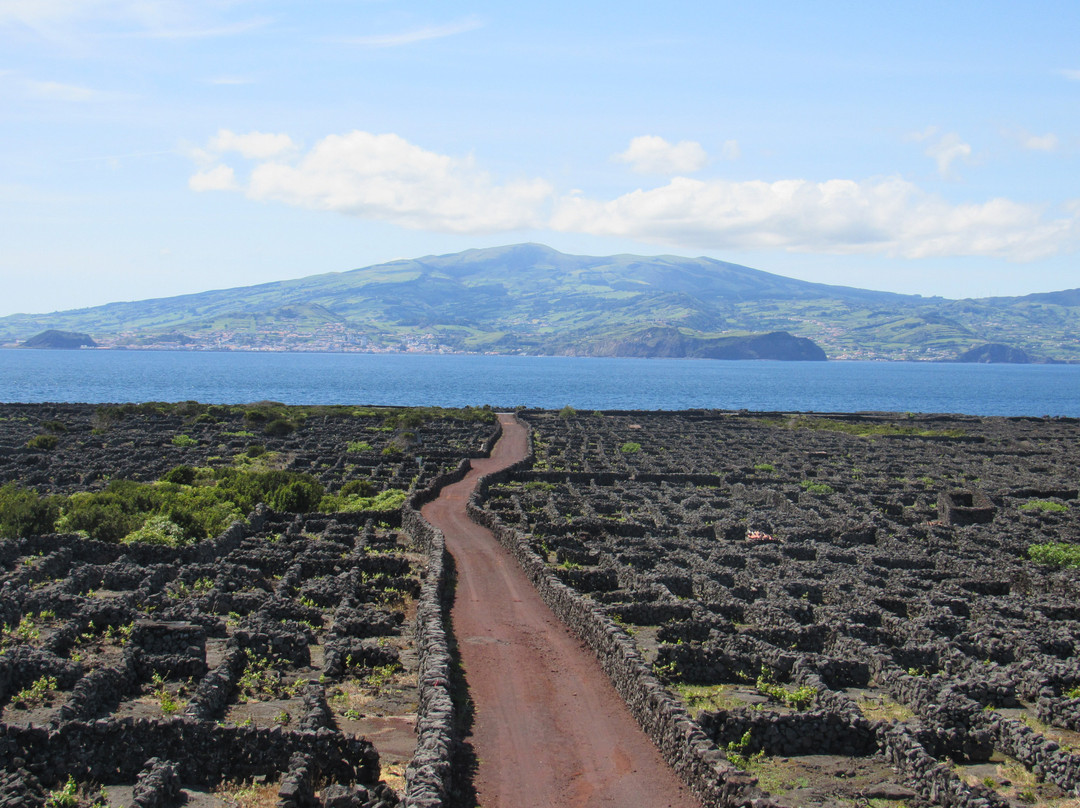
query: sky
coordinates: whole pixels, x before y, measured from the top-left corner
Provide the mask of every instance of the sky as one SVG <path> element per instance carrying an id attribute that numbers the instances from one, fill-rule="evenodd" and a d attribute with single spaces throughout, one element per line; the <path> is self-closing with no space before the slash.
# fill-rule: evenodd
<path id="1" fill-rule="evenodd" d="M 530 241 L 575 254 L 704 255 L 804 280 L 951 298 L 1025 294 L 1079 287 L 1080 213 L 1080 2 L 738 2 L 446 3 L 375 0 L 0 0 L 0 314 L 52 311 L 344 271 L 390 260 Z"/>

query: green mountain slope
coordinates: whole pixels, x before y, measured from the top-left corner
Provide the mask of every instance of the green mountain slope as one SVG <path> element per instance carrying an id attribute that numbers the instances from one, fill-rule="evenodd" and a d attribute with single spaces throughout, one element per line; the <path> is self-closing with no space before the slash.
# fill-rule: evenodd
<path id="1" fill-rule="evenodd" d="M 567 255 L 541 245 L 524 244 L 392 262 L 347 272 L 316 275 L 297 280 L 40 315 L 14 315 L 0 319 L 0 342 L 11 344 L 48 329 L 86 332 L 103 345 L 314 350 L 440 350 L 554 354 L 707 356 L 719 350 L 718 338 L 785 331 L 820 344 L 830 357 L 951 359 L 986 342 L 1013 345 L 1038 358 L 1080 359 L 1080 291 L 973 301 L 953 301 L 804 282 L 708 258 Z"/>

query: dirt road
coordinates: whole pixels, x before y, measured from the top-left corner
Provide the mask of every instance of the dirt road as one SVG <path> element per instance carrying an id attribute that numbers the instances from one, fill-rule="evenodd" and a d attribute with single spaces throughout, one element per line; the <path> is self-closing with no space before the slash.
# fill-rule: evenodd
<path id="1" fill-rule="evenodd" d="M 515 562 L 486 529 L 473 523 L 466 514 L 466 502 L 479 476 L 503 468 L 526 455 L 527 431 L 512 415 L 500 415 L 504 433 L 489 459 L 476 460 L 467 478 L 442 490 L 440 497 L 421 510 L 427 520 L 442 530 L 456 566 L 458 582 L 451 617 L 474 710 L 472 733 L 466 740 L 475 755 L 476 767 L 473 779 L 477 805 L 487 808 L 520 808 L 556 806 L 701 807 L 690 791 L 664 762 L 655 746 L 638 726 L 592 654 L 548 609 Z"/>

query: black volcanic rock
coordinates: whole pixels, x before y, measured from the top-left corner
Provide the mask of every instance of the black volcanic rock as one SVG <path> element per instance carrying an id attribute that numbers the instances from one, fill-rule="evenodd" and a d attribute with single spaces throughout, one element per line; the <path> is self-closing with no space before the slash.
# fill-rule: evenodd
<path id="1" fill-rule="evenodd" d="M 21 347 L 27 348 L 50 349 L 77 349 L 84 346 L 91 347 L 96 347 L 97 343 L 87 334 L 79 332 L 52 330 L 47 330 L 26 340 Z"/>
<path id="2" fill-rule="evenodd" d="M 959 355 L 956 361 L 967 363 L 1002 363 L 1027 364 L 1032 362 L 1032 358 L 1025 351 L 1008 345 L 996 343 L 991 343 L 977 346 Z"/>

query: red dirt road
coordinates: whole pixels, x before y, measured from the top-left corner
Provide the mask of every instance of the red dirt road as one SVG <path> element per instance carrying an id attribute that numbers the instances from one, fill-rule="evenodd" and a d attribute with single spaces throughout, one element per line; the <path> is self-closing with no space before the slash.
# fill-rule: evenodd
<path id="1" fill-rule="evenodd" d="M 507 466 L 526 456 L 528 432 L 511 414 L 499 414 L 504 434 L 488 459 L 475 460 L 468 476 L 421 509 L 425 519 L 443 531 L 457 570 L 457 588 L 451 616 L 474 713 L 470 743 L 477 761 L 473 782 L 478 805 L 487 808 L 574 806 L 701 808 L 691 791 L 671 770 L 628 711 L 590 650 L 568 631 L 546 606 L 516 563 L 486 528 L 477 525 L 466 516 L 466 503 L 478 477 Z"/>

